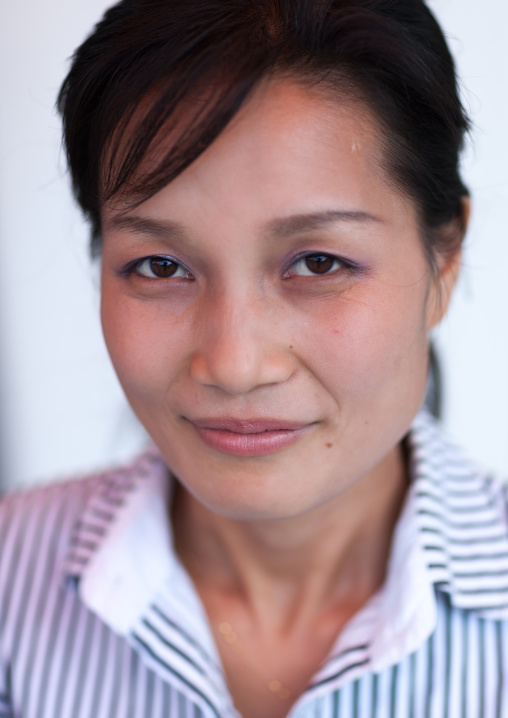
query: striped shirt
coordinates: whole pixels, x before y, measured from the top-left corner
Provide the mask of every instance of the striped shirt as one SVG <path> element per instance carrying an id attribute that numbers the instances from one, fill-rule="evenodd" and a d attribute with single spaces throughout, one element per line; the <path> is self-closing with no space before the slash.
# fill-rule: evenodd
<path id="1" fill-rule="evenodd" d="M 0 718 L 232 718 L 239 715 L 233 705 L 209 623 L 193 585 L 173 550 L 166 508 L 170 486 L 166 465 L 152 448 L 129 468 L 7 496 L 0 505 Z M 393 539 L 387 574 L 383 587 L 341 632 L 330 654 L 288 715 L 294 718 L 508 718 L 508 545 L 507 492 L 503 483 L 477 469 L 444 437 L 442 429 L 424 412 L 419 413 L 408 436 L 412 481 Z"/>

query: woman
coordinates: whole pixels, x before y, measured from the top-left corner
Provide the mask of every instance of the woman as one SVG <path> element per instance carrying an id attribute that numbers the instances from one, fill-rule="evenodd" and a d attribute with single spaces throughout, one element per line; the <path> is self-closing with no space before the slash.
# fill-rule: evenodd
<path id="1" fill-rule="evenodd" d="M 504 486 L 479 473 L 443 436 L 440 428 L 421 408 L 426 385 L 429 331 L 443 317 L 456 279 L 469 210 L 468 194 L 457 167 L 468 122 L 458 97 L 453 63 L 439 28 L 422 0 L 200 0 L 125 0 L 110 10 L 76 54 L 59 100 L 74 191 L 92 226 L 93 245 L 102 265 L 102 324 L 110 355 L 129 402 L 152 438 L 155 446 L 126 469 L 8 498 L 1 507 L 0 715 L 21 717 L 204 716 L 263 718 L 322 716 L 502 716 L 508 714 L 507 665 L 504 655 L 508 613 L 508 533 Z"/>

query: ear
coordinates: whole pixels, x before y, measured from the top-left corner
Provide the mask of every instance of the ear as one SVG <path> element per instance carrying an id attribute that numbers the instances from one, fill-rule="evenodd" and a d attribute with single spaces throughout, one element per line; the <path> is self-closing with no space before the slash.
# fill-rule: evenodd
<path id="1" fill-rule="evenodd" d="M 469 222 L 471 211 L 471 202 L 469 197 L 465 196 L 462 200 L 462 214 L 460 220 L 454 221 L 452 225 L 443 230 L 448 235 L 447 242 L 448 246 L 454 245 L 458 248 L 450 255 L 439 255 L 437 259 L 437 267 L 429 287 L 427 306 L 427 330 L 429 331 L 441 321 L 447 311 L 453 291 L 459 275 L 462 257 L 461 246 Z"/>
<path id="2" fill-rule="evenodd" d="M 427 306 L 427 331 L 429 331 L 437 325 L 442 319 L 446 313 L 459 274 L 462 254 L 458 249 L 451 258 L 443 259 L 443 263 L 439 268 L 439 273 L 432 280 L 428 295 Z"/>

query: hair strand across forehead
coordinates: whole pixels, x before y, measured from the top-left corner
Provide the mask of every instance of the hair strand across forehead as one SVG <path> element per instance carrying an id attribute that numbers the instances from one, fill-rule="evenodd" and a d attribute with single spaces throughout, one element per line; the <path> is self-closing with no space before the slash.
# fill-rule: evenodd
<path id="1" fill-rule="evenodd" d="M 415 201 L 419 208 L 429 259 L 438 252 L 453 253 L 461 240 L 462 198 L 468 193 L 459 175 L 459 156 L 469 124 L 459 97 L 453 61 L 440 28 L 423 0 L 257 0 L 124 0 L 111 8 L 74 55 L 72 66 L 60 92 L 58 106 L 63 117 L 65 142 L 75 195 L 91 224 L 94 249 L 100 245 L 100 204 L 116 196 L 141 201 L 158 191 L 188 167 L 220 134 L 262 80 L 278 74 L 321 85 L 333 95 L 354 92 L 368 103 L 383 133 L 386 169 L 396 186 Z M 454 222 L 458 231 L 448 230 Z M 156 163 L 145 160 L 157 156 Z"/>

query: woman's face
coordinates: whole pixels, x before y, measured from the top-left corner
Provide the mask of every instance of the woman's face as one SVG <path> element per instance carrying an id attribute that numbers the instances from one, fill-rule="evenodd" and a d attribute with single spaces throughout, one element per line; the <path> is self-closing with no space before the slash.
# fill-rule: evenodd
<path id="1" fill-rule="evenodd" d="M 128 400 L 178 478 L 201 502 L 221 514 L 243 519 L 272 519 L 300 515 L 338 496 L 388 461 L 422 403 L 427 373 L 427 331 L 442 316 L 451 280 L 432 278 L 420 240 L 416 211 L 412 202 L 395 191 L 380 167 L 380 136 L 368 112 L 360 104 L 327 100 L 322 94 L 282 80 L 263 86 L 216 142 L 187 170 L 152 198 L 128 212 L 106 206 L 103 215 L 102 318 L 106 343 Z"/>

